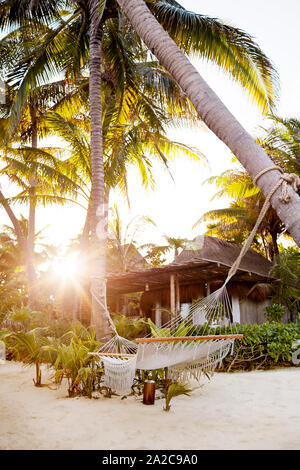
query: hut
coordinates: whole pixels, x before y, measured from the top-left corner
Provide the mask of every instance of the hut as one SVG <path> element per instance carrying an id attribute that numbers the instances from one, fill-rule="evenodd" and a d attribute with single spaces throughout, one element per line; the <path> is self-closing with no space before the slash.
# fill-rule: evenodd
<path id="1" fill-rule="evenodd" d="M 150 317 L 158 327 L 170 319 L 170 314 L 185 313 L 194 300 L 205 297 L 220 287 L 226 278 L 228 271 L 240 253 L 241 247 L 229 242 L 208 236 L 195 237 L 194 243 L 196 247 L 191 250 L 184 250 L 168 265 L 152 268 L 136 270 L 118 274 L 114 273 L 109 274 L 107 278 L 107 286 L 108 304 L 112 305 L 121 294 L 140 293 L 140 305 L 139 314 L 144 317 Z M 243 258 L 237 272 L 227 286 L 232 305 L 232 320 L 243 324 L 260 323 L 265 321 L 264 310 L 266 306 L 270 304 L 268 297 L 271 291 L 271 283 L 275 281 L 270 274 L 273 266 L 271 262 L 250 248 Z"/>

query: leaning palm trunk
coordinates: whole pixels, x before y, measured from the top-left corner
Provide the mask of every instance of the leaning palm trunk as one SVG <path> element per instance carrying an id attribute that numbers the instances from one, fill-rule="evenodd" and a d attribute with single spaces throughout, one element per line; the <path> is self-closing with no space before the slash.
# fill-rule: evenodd
<path id="1" fill-rule="evenodd" d="M 194 106 L 200 117 L 218 138 L 226 144 L 253 178 L 264 169 L 276 166 L 251 136 L 240 124 L 202 78 L 198 72 L 188 59 L 158 22 L 149 10 L 143 0 L 117 0 L 138 34 L 148 47 L 156 56 L 161 64 L 168 70 L 184 91 Z M 300 199 L 297 193 L 291 190 L 291 197 L 288 203 L 282 202 L 280 198 L 281 192 L 279 188 L 270 199 L 273 207 L 296 243 L 300 246 Z M 265 174 L 259 178 L 258 185 L 266 197 L 279 181 L 281 174 L 277 169 Z"/>
<path id="2" fill-rule="evenodd" d="M 91 275 L 92 306 L 91 323 L 95 328 L 97 339 L 106 336 L 109 332 L 106 313 L 106 290 L 105 281 L 106 259 L 105 252 L 106 246 L 105 227 L 104 190 L 104 168 L 103 161 L 102 128 L 101 89 L 101 32 L 98 11 L 98 0 L 90 1 L 90 60 L 89 67 L 90 71 L 89 86 L 91 130 L 91 152 L 92 182 L 91 191 L 92 205 L 90 219 L 92 252 Z"/>

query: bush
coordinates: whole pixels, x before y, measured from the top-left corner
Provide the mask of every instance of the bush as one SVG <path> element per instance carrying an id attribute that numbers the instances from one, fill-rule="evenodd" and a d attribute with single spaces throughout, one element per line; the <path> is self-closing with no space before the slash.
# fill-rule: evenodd
<path id="1" fill-rule="evenodd" d="M 94 363 L 93 357 L 87 353 L 91 352 L 95 352 L 98 348 L 100 344 L 96 339 L 93 327 L 86 328 L 78 322 L 74 324 L 70 330 L 64 334 L 60 340 L 56 341 L 52 339 L 52 344 L 45 348 L 51 355 L 51 363 L 55 370 L 55 376 L 56 383 L 61 383 L 63 379 L 67 379 L 69 397 L 81 395 L 91 398 L 92 393 L 98 383 L 99 386 L 103 370 L 97 367 Z"/>
<path id="2" fill-rule="evenodd" d="M 266 307 L 265 310 L 265 315 L 267 320 L 271 322 L 281 322 L 283 318 L 285 313 L 285 309 L 284 305 L 275 303 L 271 305 Z"/>
<path id="3" fill-rule="evenodd" d="M 119 335 L 120 336 L 129 340 L 133 340 L 136 338 L 146 336 L 150 331 L 150 329 L 147 322 L 142 318 L 135 320 L 125 316 L 126 315 L 113 315 L 114 324 Z"/>
<path id="4" fill-rule="evenodd" d="M 235 341 L 233 354 L 226 357 L 223 361 L 221 370 L 225 371 L 263 369 L 268 369 L 280 366 L 292 366 L 291 358 L 295 349 L 295 345 L 300 339 L 300 324 L 291 323 L 287 324 L 283 324 L 279 322 L 275 322 L 269 323 L 267 322 L 260 325 L 236 325 L 236 332 L 245 336 L 241 339 Z"/>

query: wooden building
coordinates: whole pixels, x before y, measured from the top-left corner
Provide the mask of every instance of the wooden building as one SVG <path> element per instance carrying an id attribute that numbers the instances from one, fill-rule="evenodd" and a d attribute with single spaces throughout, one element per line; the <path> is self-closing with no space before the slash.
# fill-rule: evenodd
<path id="1" fill-rule="evenodd" d="M 220 287 L 226 278 L 228 271 L 238 256 L 241 248 L 235 244 L 223 241 L 214 237 L 200 236 L 194 240 L 197 248 L 192 250 L 184 250 L 168 265 L 116 274 L 109 274 L 107 278 L 107 287 L 108 303 L 111 311 L 116 312 L 118 300 L 122 294 L 141 293 L 139 314 L 144 317 L 149 317 L 159 326 L 169 320 L 169 311 L 175 313 L 188 311 L 190 304 L 195 300 L 206 296 Z M 261 323 L 265 321 L 264 308 L 271 303 L 267 300 L 271 290 L 271 283 L 276 281 L 270 274 L 273 264 L 264 257 L 250 248 L 243 258 L 237 272 L 227 286 L 228 291 L 232 304 L 232 320 L 241 323 Z"/>

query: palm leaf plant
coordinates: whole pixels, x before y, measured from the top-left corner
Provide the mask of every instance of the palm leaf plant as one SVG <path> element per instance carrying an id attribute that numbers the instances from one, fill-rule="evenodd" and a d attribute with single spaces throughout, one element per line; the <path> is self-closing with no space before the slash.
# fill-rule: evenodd
<path id="1" fill-rule="evenodd" d="M 56 346 L 50 346 L 46 349 L 55 353 L 53 365 L 56 371 L 54 377 L 57 383 L 61 383 L 63 379 L 67 379 L 69 397 L 73 397 L 79 395 L 85 395 L 91 398 L 96 382 L 100 380 L 102 370 L 94 367 L 94 360 L 88 353 L 96 350 L 99 345 L 99 343 L 95 341 L 84 341 L 73 332 L 70 342 L 67 344 L 61 343 Z"/>
<path id="2" fill-rule="evenodd" d="M 188 384 L 183 384 L 176 382 L 175 382 L 170 385 L 169 385 L 166 392 L 165 401 L 165 406 L 164 411 L 170 411 L 171 406 L 170 403 L 173 398 L 182 395 L 189 396 L 192 391 L 189 387 Z"/>
<path id="3" fill-rule="evenodd" d="M 229 206 L 221 209 L 215 209 L 207 212 L 194 224 L 193 228 L 204 222 L 208 223 L 206 234 L 216 236 L 225 240 L 233 242 L 242 245 L 248 237 L 259 215 L 265 200 L 263 193 L 253 183 L 250 177 L 246 172 L 239 170 L 228 170 L 219 176 L 211 178 L 207 181 L 216 183 L 218 190 L 213 199 L 219 198 L 226 196 L 233 199 Z M 253 241 L 253 247 L 258 251 L 262 252 L 268 259 L 273 260 L 279 256 L 278 236 L 283 233 L 287 235 L 285 227 L 277 215 L 274 209 L 270 207 L 260 225 Z"/>
<path id="4" fill-rule="evenodd" d="M 46 336 L 48 329 L 46 328 L 36 328 L 27 332 L 23 332 L 21 331 L 13 335 L 14 343 L 14 353 L 17 360 L 21 360 L 25 365 L 35 365 L 36 374 L 35 381 L 33 378 L 34 385 L 37 387 L 42 387 L 42 379 L 41 364 L 49 362 L 49 356 L 47 350 L 44 348 L 48 345 L 48 340 Z"/>

